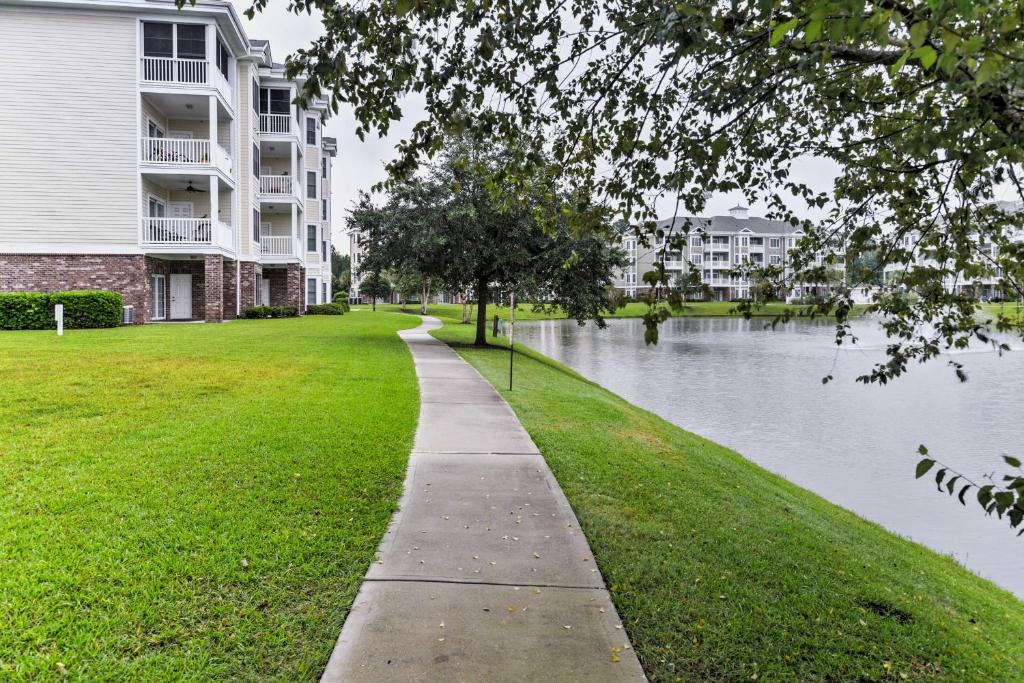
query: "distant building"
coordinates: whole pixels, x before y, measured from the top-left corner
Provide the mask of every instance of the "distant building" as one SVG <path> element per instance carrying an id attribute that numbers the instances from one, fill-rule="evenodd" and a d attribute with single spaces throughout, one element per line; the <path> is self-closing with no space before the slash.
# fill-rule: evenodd
<path id="1" fill-rule="evenodd" d="M 646 294 L 650 288 L 643 280 L 643 274 L 653 269 L 671 236 L 682 235 L 688 224 L 690 229 L 682 249 L 666 253 L 664 261 L 670 283 L 678 275 L 690 272 L 691 267 L 700 273 L 700 280 L 711 289 L 711 300 L 722 301 L 752 298 L 754 285 L 745 277 L 728 272 L 744 264 L 782 266 L 789 275 L 790 253 L 805 231 L 784 222 L 749 216 L 747 207 L 737 206 L 729 210 L 729 216 L 697 217 L 679 217 L 658 221 L 658 228 L 664 231 L 666 237 L 652 238 L 649 248 L 641 246 L 633 229 L 626 230 L 621 236 L 621 246 L 626 252 L 628 263 L 617 275 L 614 286 L 628 298 Z M 793 299 L 820 293 L 827 288 L 821 285 L 801 285 L 797 283 L 779 295 Z"/>

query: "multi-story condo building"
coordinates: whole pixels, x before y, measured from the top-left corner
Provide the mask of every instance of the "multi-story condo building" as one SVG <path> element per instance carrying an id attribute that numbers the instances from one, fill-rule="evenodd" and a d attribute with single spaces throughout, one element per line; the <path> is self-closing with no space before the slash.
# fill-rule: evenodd
<path id="1" fill-rule="evenodd" d="M 172 0 L 0 0 L 0 146 L 0 291 L 49 291 L 71 289 L 108 289 L 122 293 L 137 322 L 231 319 L 255 304 L 303 306 L 330 300 L 331 164 L 337 152 L 337 141 L 322 134 L 329 107 L 322 99 L 304 110 L 293 103 L 303 80 L 288 80 L 266 41 L 248 39 L 229 0 L 202 0 L 179 11 Z"/>
<path id="2" fill-rule="evenodd" d="M 360 285 L 362 277 L 358 271 L 364 255 L 360 231 L 353 229 L 348 230 L 349 243 L 350 265 L 350 285 L 348 299 L 349 303 L 364 303 L 360 291 Z"/>
<path id="3" fill-rule="evenodd" d="M 673 235 L 677 237 L 683 234 L 685 226 L 689 225 L 689 232 L 681 249 L 664 253 L 664 262 L 671 284 L 676 277 L 693 269 L 699 272 L 701 282 L 709 287 L 714 300 L 723 301 L 751 298 L 753 285 L 747 278 L 731 272 L 744 264 L 781 266 L 786 269 L 791 260 L 789 255 L 804 232 L 786 222 L 748 216 L 748 208 L 737 206 L 730 209 L 728 216 L 698 217 L 666 219 L 658 222 L 658 228 L 664 231 L 665 236 L 652 239 L 649 248 L 640 245 L 633 230 L 628 228 L 621 236 L 621 246 L 626 253 L 628 263 L 617 275 L 614 286 L 626 296 L 633 297 L 649 290 L 649 285 L 643 282 L 643 274 L 652 270 Z M 802 286 L 796 282 L 785 294 L 789 299 L 816 293 L 817 287 Z"/>

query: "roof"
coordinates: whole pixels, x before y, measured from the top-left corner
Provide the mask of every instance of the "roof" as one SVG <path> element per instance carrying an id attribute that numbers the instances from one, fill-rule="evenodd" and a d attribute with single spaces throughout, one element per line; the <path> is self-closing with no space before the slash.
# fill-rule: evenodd
<path id="1" fill-rule="evenodd" d="M 688 220 L 691 230 L 702 229 L 710 233 L 720 232 L 731 233 L 739 232 L 745 229 L 755 234 L 772 234 L 779 235 L 797 233 L 800 229 L 787 222 L 770 220 L 758 217 L 738 218 L 731 216 L 713 216 L 711 217 L 678 217 L 659 220 L 656 227 L 664 229 L 671 227 L 674 221 L 676 230 L 680 231 L 686 227 Z"/>

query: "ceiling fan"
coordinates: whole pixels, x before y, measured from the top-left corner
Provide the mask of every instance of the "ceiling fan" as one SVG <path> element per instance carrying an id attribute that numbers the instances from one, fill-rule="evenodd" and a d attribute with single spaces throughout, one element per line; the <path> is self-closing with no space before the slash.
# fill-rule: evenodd
<path id="1" fill-rule="evenodd" d="M 193 187 L 191 179 L 189 180 L 185 191 L 189 193 L 204 193 L 207 191 Z"/>

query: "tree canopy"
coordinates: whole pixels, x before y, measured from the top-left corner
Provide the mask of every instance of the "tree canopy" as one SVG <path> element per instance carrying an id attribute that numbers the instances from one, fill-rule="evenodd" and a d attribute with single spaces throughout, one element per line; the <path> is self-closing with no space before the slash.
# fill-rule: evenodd
<path id="1" fill-rule="evenodd" d="M 562 217 L 563 209 L 574 201 L 572 196 L 536 178 L 532 190 L 523 200 L 499 199 L 489 184 L 512 154 L 505 148 L 478 149 L 460 139 L 453 139 L 424 173 L 393 183 L 384 204 L 377 207 L 368 195 L 362 195 L 351 213 L 350 226 L 363 234 L 366 252 L 360 268 L 365 272 L 390 269 L 403 273 L 411 273 L 453 293 L 472 293 L 478 304 L 476 343 L 486 344 L 487 304 L 493 290 L 513 292 L 536 307 L 557 307 L 579 321 L 592 320 L 603 326 L 602 314 L 615 305 L 608 294 L 615 269 L 624 264 L 622 252 L 609 243 L 610 226 L 576 236 Z"/>

